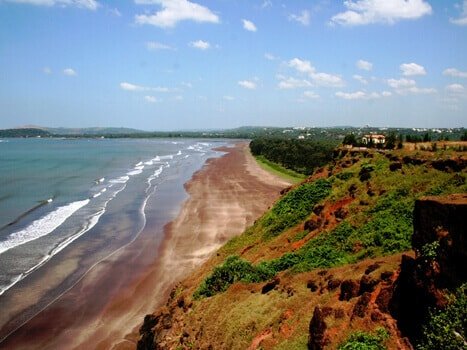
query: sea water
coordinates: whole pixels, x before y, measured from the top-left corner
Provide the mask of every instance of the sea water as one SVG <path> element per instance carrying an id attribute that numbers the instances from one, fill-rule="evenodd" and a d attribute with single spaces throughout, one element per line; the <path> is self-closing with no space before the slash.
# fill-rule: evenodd
<path id="1" fill-rule="evenodd" d="M 212 149 L 225 143 L 183 139 L 172 140 L 168 139 L 4 139 L 0 144 L 0 303 L 3 294 L 50 261 L 63 250 L 72 249 L 73 242 L 89 240 L 97 249 L 92 250 L 90 261 L 98 261 L 135 239 L 146 223 L 146 203 L 152 197 L 157 196 L 157 188 L 166 181 L 179 177 L 185 181 L 210 158 L 220 155 Z M 109 228 L 112 236 L 109 240 Z"/>

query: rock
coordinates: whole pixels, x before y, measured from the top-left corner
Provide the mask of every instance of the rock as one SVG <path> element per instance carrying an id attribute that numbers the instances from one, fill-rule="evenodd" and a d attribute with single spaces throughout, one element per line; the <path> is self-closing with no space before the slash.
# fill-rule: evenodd
<path id="1" fill-rule="evenodd" d="M 345 219 L 345 218 L 348 214 L 348 211 L 342 207 L 335 211 L 334 215 L 338 221 Z"/>
<path id="2" fill-rule="evenodd" d="M 316 284 L 313 280 L 309 280 L 307 283 L 307 288 L 311 290 L 313 292 L 317 291 L 318 290 L 318 286 Z"/>
<path id="3" fill-rule="evenodd" d="M 341 285 L 342 281 L 339 279 L 335 279 L 333 278 L 328 281 L 328 287 L 327 285 L 328 290 L 332 291 L 333 290 L 337 288 Z"/>
<path id="4" fill-rule="evenodd" d="M 375 287 L 375 286 L 380 282 L 376 280 L 367 275 L 363 275 L 360 281 L 360 284 L 358 294 L 361 295 L 367 292 L 371 293 L 372 292 L 374 291 Z"/>
<path id="5" fill-rule="evenodd" d="M 464 265 L 467 260 L 467 239 L 466 235 L 467 219 L 467 194 L 459 194 L 442 197 L 425 197 L 416 201 L 414 212 L 414 233 L 412 237 L 412 246 L 417 252 L 421 252 L 424 245 L 437 241 L 439 242 L 438 256 L 436 260 L 438 261 L 440 269 L 440 284 L 447 286 L 456 287 L 463 281 L 467 281 L 467 270 Z"/>
<path id="6" fill-rule="evenodd" d="M 348 192 L 350 196 L 354 197 L 357 190 L 357 186 L 355 184 L 351 184 L 348 189 Z"/>
<path id="7" fill-rule="evenodd" d="M 316 216 L 311 219 L 306 221 L 304 225 L 304 229 L 310 231 L 312 231 L 321 227 L 322 221 L 322 219 Z"/>
<path id="8" fill-rule="evenodd" d="M 326 338 L 325 334 L 327 327 L 322 310 L 317 306 L 314 310 L 312 318 L 309 325 L 309 332 L 308 349 L 313 350 L 321 350 L 325 347 L 328 342 Z"/>
<path id="9" fill-rule="evenodd" d="M 392 277 L 394 274 L 394 272 L 392 271 L 383 271 L 380 276 L 380 279 L 383 281 L 389 281 Z"/>
<path id="10" fill-rule="evenodd" d="M 313 209 L 313 213 L 317 215 L 319 215 L 322 211 L 324 208 L 324 206 L 322 205 L 316 205 Z"/>
<path id="11" fill-rule="evenodd" d="M 414 158 L 409 156 L 404 156 L 402 160 L 403 164 L 420 165 L 426 163 L 426 160 L 418 158 Z"/>
<path id="12" fill-rule="evenodd" d="M 261 293 L 264 294 L 268 293 L 269 292 L 275 288 L 276 286 L 280 284 L 280 279 L 277 277 L 272 280 L 266 283 L 262 288 Z"/>
<path id="13" fill-rule="evenodd" d="M 353 310 L 352 313 L 351 319 L 353 319 L 357 317 L 363 318 L 365 315 L 368 308 L 368 305 L 370 301 L 371 297 L 371 293 L 364 293 L 359 299 L 355 305 Z"/>
<path id="14" fill-rule="evenodd" d="M 400 162 L 394 162 L 389 165 L 389 167 L 390 171 L 394 172 L 394 171 L 402 169 L 402 163 Z"/>
<path id="15" fill-rule="evenodd" d="M 431 166 L 436 169 L 441 171 L 448 172 L 459 172 L 466 168 L 467 166 L 467 160 L 459 158 L 455 159 L 446 159 L 436 160 L 431 162 Z"/>
<path id="16" fill-rule="evenodd" d="M 380 267 L 380 264 L 376 263 L 373 264 L 368 266 L 364 273 L 366 275 L 367 275 L 376 270 Z"/>
<path id="17" fill-rule="evenodd" d="M 341 285 L 341 291 L 339 296 L 339 300 L 342 301 L 347 301 L 354 297 L 358 296 L 359 286 L 359 285 L 356 281 L 352 280 L 344 280 Z"/>
<path id="18" fill-rule="evenodd" d="M 337 319 L 341 319 L 345 317 L 345 312 L 343 308 L 336 308 L 334 311 L 334 318 Z"/>
<path id="19" fill-rule="evenodd" d="M 467 258 L 466 220 L 467 216 L 467 194 L 457 194 L 440 197 L 425 197 L 416 201 L 414 212 L 414 233 L 412 237 L 412 245 L 416 254 L 415 258 L 404 255 L 402 259 L 400 271 L 393 294 L 388 308 L 392 316 L 398 320 L 398 326 L 403 336 L 407 336 L 414 344 L 421 335 L 421 327 L 425 322 L 428 316 L 428 310 L 433 307 L 442 308 L 448 303 L 443 291 L 445 288 L 454 289 L 467 280 L 467 272 L 465 268 L 465 262 Z M 427 245 L 431 248 L 426 252 Z M 438 246 L 433 247 L 434 241 Z"/>

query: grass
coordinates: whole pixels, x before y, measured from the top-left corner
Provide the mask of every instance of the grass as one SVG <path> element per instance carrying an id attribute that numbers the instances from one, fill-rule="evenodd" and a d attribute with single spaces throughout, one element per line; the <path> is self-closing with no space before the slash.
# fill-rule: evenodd
<path id="1" fill-rule="evenodd" d="M 410 249 L 413 230 L 413 208 L 416 199 L 426 194 L 445 194 L 467 191 L 465 174 L 446 173 L 422 166 L 405 165 L 403 171 L 390 172 L 389 167 L 390 161 L 382 155 L 377 154 L 371 159 L 363 159 L 326 180 L 320 180 L 310 183 L 303 183 L 286 194 L 245 233 L 231 240 L 220 250 L 225 260 L 219 264 L 199 288 L 196 295 L 200 297 L 212 296 L 224 291 L 235 282 L 249 283 L 266 281 L 282 271 L 287 270 L 296 273 L 354 263 L 363 259 L 390 255 Z M 348 209 L 350 213 L 338 226 L 323 232 L 310 240 L 297 250 L 287 252 L 273 258 L 262 257 L 254 263 L 240 258 L 243 248 L 251 247 L 250 252 L 283 244 L 282 235 L 308 218 L 316 204 L 325 201 L 336 202 L 349 196 L 349 189 L 352 185 L 355 189 L 356 199 Z M 304 238 L 309 233 L 301 229 L 288 238 L 290 242 L 295 242 Z M 370 187 L 375 194 L 366 194 Z M 360 179 L 361 173 L 370 175 Z M 367 204 L 361 205 L 363 199 Z"/>
<path id="2" fill-rule="evenodd" d="M 298 173 L 292 170 L 286 168 L 276 163 L 272 162 L 268 160 L 263 156 L 255 156 L 255 158 L 260 167 L 269 172 L 293 184 L 299 183 L 307 177 L 306 175 Z"/>

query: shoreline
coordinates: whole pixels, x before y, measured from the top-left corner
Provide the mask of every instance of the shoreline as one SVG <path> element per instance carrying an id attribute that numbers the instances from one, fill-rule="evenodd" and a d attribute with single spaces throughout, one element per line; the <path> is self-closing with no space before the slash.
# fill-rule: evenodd
<path id="1" fill-rule="evenodd" d="M 230 238 L 241 233 L 278 198 L 281 189 L 290 185 L 260 168 L 249 152 L 247 143 L 242 143 L 218 149 L 226 153 L 220 157 L 208 159 L 204 165 L 184 186 L 189 197 L 183 201 L 174 220 L 164 226 L 162 240 L 156 249 L 158 254 L 154 254 L 154 244 L 144 235 L 131 247 L 109 261 L 103 262 L 92 271 L 61 300 L 34 318 L 10 337 L 1 347 L 8 345 L 18 348 L 59 348 L 66 344 L 68 348 L 133 349 L 138 338 L 138 329 L 146 315 L 164 304 L 174 284 L 203 262 L 224 243 Z M 108 293 L 109 299 L 97 314 L 82 312 L 77 315 L 70 315 L 65 308 L 72 303 L 93 304 L 92 296 L 99 298 L 99 288 L 116 289 Z M 121 273 L 132 275 L 134 270 L 141 272 L 120 282 Z M 67 328 L 54 327 L 49 324 L 61 323 Z M 137 269 L 142 266 L 143 271 Z"/>

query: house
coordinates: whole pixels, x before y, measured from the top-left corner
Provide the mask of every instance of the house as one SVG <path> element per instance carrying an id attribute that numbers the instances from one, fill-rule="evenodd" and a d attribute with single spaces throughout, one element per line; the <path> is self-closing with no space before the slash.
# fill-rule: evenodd
<path id="1" fill-rule="evenodd" d="M 367 145 L 370 144 L 375 144 L 375 145 L 379 144 L 384 145 L 385 143 L 385 136 L 381 134 L 367 134 L 362 137 L 362 143 Z"/>

